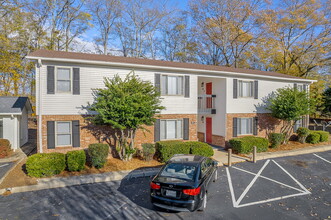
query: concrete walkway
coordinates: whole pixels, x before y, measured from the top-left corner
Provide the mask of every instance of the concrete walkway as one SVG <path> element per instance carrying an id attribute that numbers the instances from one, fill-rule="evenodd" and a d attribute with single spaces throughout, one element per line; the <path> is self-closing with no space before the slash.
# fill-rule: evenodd
<path id="1" fill-rule="evenodd" d="M 212 146 L 214 151 L 214 156 L 211 157 L 219 162 L 219 166 L 223 166 L 228 164 L 228 152 L 223 149 L 225 148 L 214 146 Z M 241 157 L 237 155 L 233 154 L 232 155 L 232 163 L 244 162 L 248 160 L 249 160 L 249 158 Z"/>

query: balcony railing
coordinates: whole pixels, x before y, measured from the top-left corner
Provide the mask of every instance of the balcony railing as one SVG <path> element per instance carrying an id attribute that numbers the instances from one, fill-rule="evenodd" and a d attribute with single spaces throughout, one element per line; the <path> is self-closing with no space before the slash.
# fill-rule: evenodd
<path id="1" fill-rule="evenodd" d="M 198 113 L 201 114 L 216 114 L 215 102 L 216 96 L 217 95 L 199 95 L 198 98 Z"/>

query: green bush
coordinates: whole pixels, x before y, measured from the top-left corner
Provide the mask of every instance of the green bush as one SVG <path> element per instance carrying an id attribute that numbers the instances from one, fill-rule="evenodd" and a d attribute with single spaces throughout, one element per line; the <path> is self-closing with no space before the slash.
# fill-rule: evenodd
<path id="1" fill-rule="evenodd" d="M 315 144 L 320 142 L 321 136 L 319 133 L 315 132 L 312 132 L 307 136 L 306 141 L 308 143 Z"/>
<path id="2" fill-rule="evenodd" d="M 66 154 L 67 169 L 70 171 L 80 171 L 84 169 L 86 161 L 86 156 L 84 150 L 79 150 L 75 151 L 71 151 Z"/>
<path id="3" fill-rule="evenodd" d="M 36 177 L 44 177 L 51 176 L 59 174 L 66 169 L 66 164 L 65 155 L 61 153 L 39 153 L 28 157 L 26 164 L 26 169 L 29 176 Z"/>
<path id="4" fill-rule="evenodd" d="M 0 139 L 0 158 L 4 158 L 11 155 L 12 151 L 11 146 L 9 140 L 5 139 Z"/>
<path id="5" fill-rule="evenodd" d="M 269 142 L 266 138 L 250 136 L 246 136 L 248 137 L 237 138 L 231 139 L 229 142 L 233 149 L 235 151 L 239 153 L 245 153 L 243 154 L 249 153 L 253 151 L 253 147 L 256 146 L 257 148 L 257 152 L 262 152 L 267 151 L 269 143 Z"/>
<path id="6" fill-rule="evenodd" d="M 214 152 L 211 146 L 206 143 L 195 141 L 190 141 L 186 142 L 180 141 L 160 141 L 156 143 L 156 149 L 157 155 L 159 159 L 161 162 L 165 162 L 169 160 L 173 155 L 178 154 L 190 154 L 199 155 L 207 157 L 209 157 L 213 156 Z"/>
<path id="7" fill-rule="evenodd" d="M 209 144 L 201 142 L 195 141 L 188 141 L 190 142 L 185 142 L 186 145 L 189 145 L 190 149 L 190 153 L 195 155 L 199 155 L 207 157 L 210 157 L 214 155 L 214 152 L 212 148 Z"/>
<path id="8" fill-rule="evenodd" d="M 97 143 L 95 144 L 90 144 L 88 148 L 88 153 L 91 159 L 92 165 L 93 166 L 99 169 L 103 167 L 107 161 L 107 159 L 109 151 L 109 146 L 106 144 Z"/>
<path id="9" fill-rule="evenodd" d="M 320 142 L 325 142 L 329 141 L 329 132 L 325 131 L 315 131 L 312 133 L 318 133 L 320 136 Z"/>
<path id="10" fill-rule="evenodd" d="M 305 143 L 307 137 L 310 133 L 310 130 L 307 128 L 303 127 L 299 127 L 296 132 L 298 134 L 298 138 L 300 143 Z"/>
<path id="11" fill-rule="evenodd" d="M 161 162 L 165 162 L 169 160 L 173 155 L 178 154 L 190 154 L 190 146 L 181 141 L 160 141 L 156 143 L 156 149 L 157 155 L 159 159 Z"/>
<path id="12" fill-rule="evenodd" d="M 269 143 L 270 141 L 270 146 L 271 148 L 275 148 L 279 147 L 284 140 L 284 134 L 280 133 L 271 133 L 268 135 Z"/>
<path id="13" fill-rule="evenodd" d="M 142 145 L 142 149 L 143 157 L 146 161 L 150 161 L 152 160 L 156 150 L 155 147 L 155 145 L 150 143 L 145 143 L 143 144 Z"/>

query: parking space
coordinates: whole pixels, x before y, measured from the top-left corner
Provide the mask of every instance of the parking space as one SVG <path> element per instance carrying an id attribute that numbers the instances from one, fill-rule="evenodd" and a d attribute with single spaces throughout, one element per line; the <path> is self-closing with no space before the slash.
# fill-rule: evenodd
<path id="1" fill-rule="evenodd" d="M 218 173 L 219 179 L 211 185 L 209 192 L 209 198 L 206 211 L 193 213 L 187 212 L 179 213 L 155 210 L 149 200 L 149 186 L 150 178 L 125 179 L 121 181 L 93 184 L 15 194 L 5 197 L 0 197 L 0 219 L 23 219 L 27 216 L 32 219 L 47 219 L 51 218 L 62 219 L 167 219 L 175 220 L 180 219 L 295 219 L 331 219 L 331 163 L 331 152 L 318 153 L 259 161 L 255 164 L 250 162 L 236 164 L 231 168 L 221 167 Z"/>

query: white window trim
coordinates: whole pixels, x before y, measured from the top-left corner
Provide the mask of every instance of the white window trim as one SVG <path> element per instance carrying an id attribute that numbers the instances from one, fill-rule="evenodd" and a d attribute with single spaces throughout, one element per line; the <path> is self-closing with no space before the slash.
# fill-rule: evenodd
<path id="1" fill-rule="evenodd" d="M 161 128 L 160 131 L 160 140 L 183 140 L 184 134 L 184 126 L 183 122 L 184 123 L 183 119 L 160 119 L 160 123 L 161 125 L 161 121 L 176 121 L 181 121 L 182 125 L 182 129 L 181 127 L 182 133 L 181 132 L 182 136 L 183 137 L 179 138 L 170 139 L 164 138 L 166 139 L 161 138 L 162 134 L 161 136 Z M 165 125 L 165 133 L 167 130 L 167 122 Z M 177 128 L 177 122 L 176 123 L 176 135 L 178 134 L 177 131 L 178 133 Z M 167 134 L 164 135 L 167 136 Z"/>
<path id="2" fill-rule="evenodd" d="M 238 98 L 254 98 L 254 92 L 255 88 L 254 87 L 255 85 L 253 80 L 238 80 L 238 86 L 237 90 Z M 242 82 L 249 83 L 253 84 L 252 85 L 251 92 L 252 92 L 251 96 L 241 96 L 240 91 L 241 90 L 243 89 L 241 88 L 240 87 L 241 84 L 242 86 Z"/>
<path id="3" fill-rule="evenodd" d="M 71 147 L 73 146 L 72 139 L 73 139 L 72 134 L 72 121 L 56 121 L 55 124 L 55 147 Z M 58 145 L 57 142 L 57 134 L 58 136 L 57 127 L 57 123 L 59 122 L 68 122 L 70 125 L 69 124 L 70 128 L 69 126 L 70 130 L 70 145 Z M 63 134 L 69 134 L 67 133 L 60 133 Z"/>
<path id="4" fill-rule="evenodd" d="M 241 134 L 241 123 L 240 121 L 240 126 L 238 126 L 238 121 L 237 124 L 237 132 L 238 136 L 253 135 L 254 131 L 253 130 L 254 124 L 253 126 L 254 120 L 254 118 L 252 117 L 243 117 L 241 118 L 236 119 L 239 120 L 246 119 L 250 119 L 252 120 L 251 127 L 251 133 Z"/>
<path id="5" fill-rule="evenodd" d="M 55 81 L 55 89 L 56 93 L 63 94 L 71 94 L 73 93 L 72 89 L 73 91 L 73 67 L 63 66 L 56 66 L 55 69 L 55 77 L 54 75 Z M 57 72 L 59 68 L 68 69 L 70 70 L 70 90 L 69 92 L 59 91 L 58 92 L 57 82 L 58 84 L 57 76 Z"/>
<path id="6" fill-rule="evenodd" d="M 178 77 L 182 77 L 182 94 L 171 95 L 167 94 L 161 94 L 161 96 L 165 96 L 180 97 L 184 97 L 185 93 L 185 79 L 184 75 L 180 75 L 164 74 L 160 74 L 160 91 L 162 91 L 162 76 L 169 76 Z M 166 82 L 166 85 L 168 85 L 168 82 Z"/>

